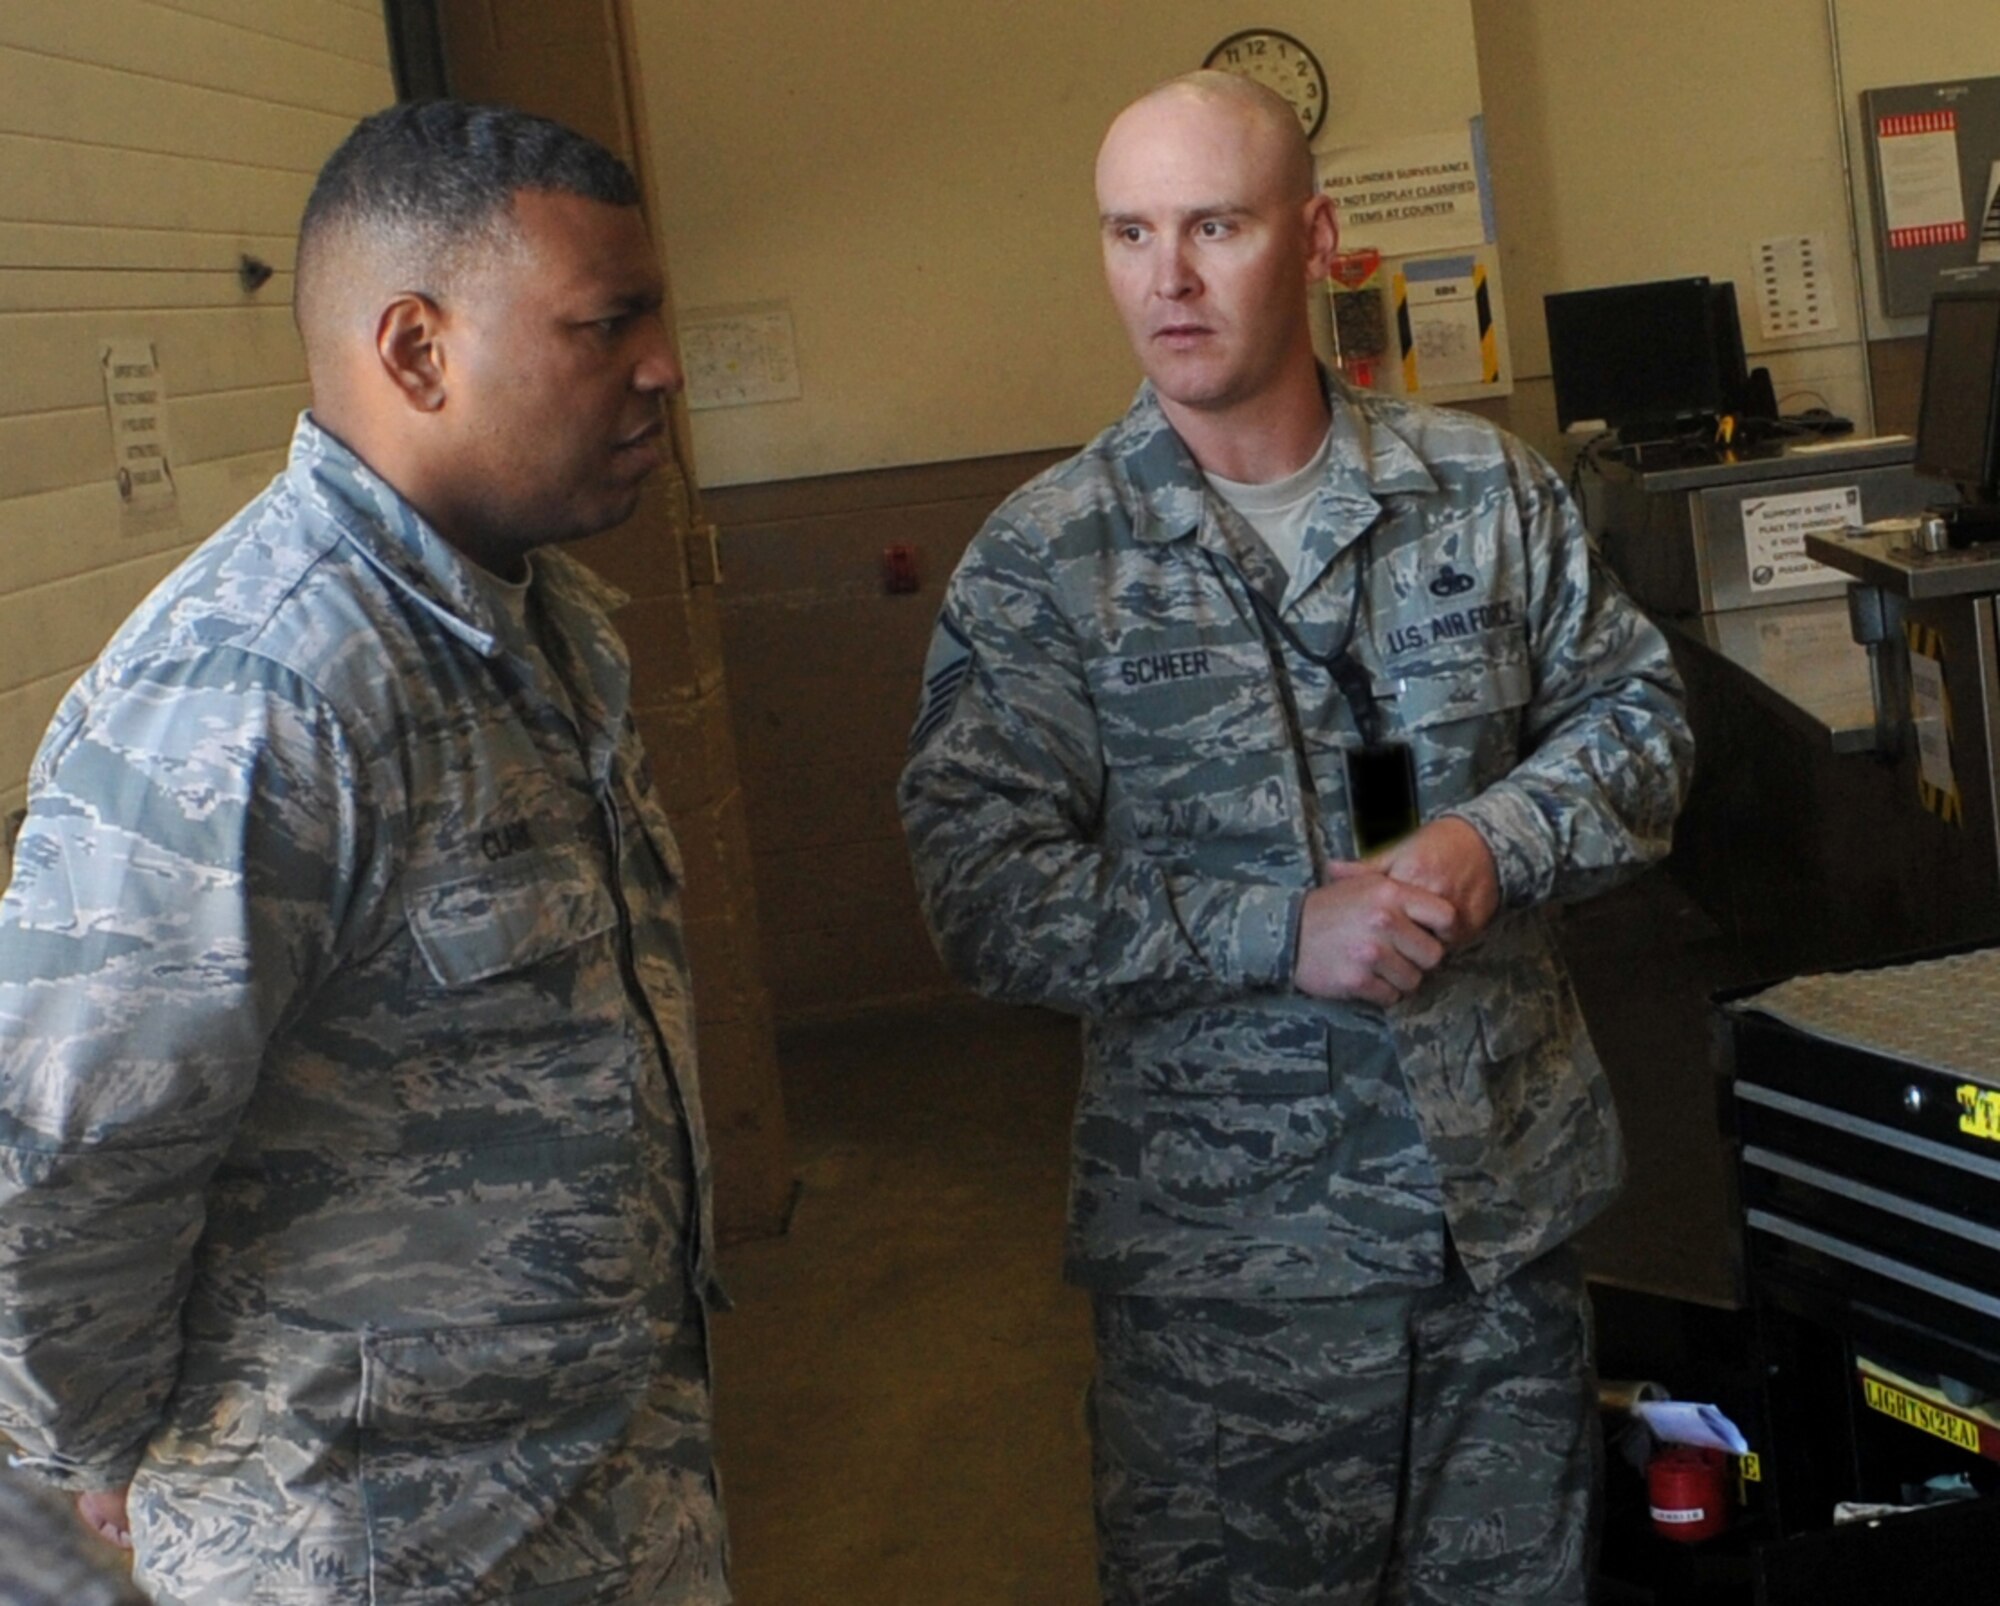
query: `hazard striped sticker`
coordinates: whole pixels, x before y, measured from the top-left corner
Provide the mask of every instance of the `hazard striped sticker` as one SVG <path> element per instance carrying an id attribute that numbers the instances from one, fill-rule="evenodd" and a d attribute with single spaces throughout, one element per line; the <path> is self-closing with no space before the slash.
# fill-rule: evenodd
<path id="1" fill-rule="evenodd" d="M 1943 681 L 1944 640 L 1939 630 L 1908 619 L 1905 624 L 1908 649 L 1913 659 L 1920 657 L 1932 660 L 1937 666 L 1945 747 L 1948 752 L 1953 747 L 1953 718 L 1948 688 Z M 1964 826 L 1964 811 L 1962 798 L 1954 777 L 1949 787 L 1940 787 L 1925 779 L 1920 766 L 1918 780 L 1919 794 L 1924 808 L 1947 823 Z M 1912 702 L 1912 721 L 1921 720 L 1921 712 Z"/>
<path id="2" fill-rule="evenodd" d="M 1482 384 L 1497 384 L 1500 378 L 1500 358 L 1494 321 L 1493 300 L 1485 262 L 1474 259 L 1472 266 L 1473 299 L 1476 313 Z M 1407 394 L 1419 394 L 1422 388 L 1419 347 L 1415 337 L 1409 302 L 1409 276 L 1403 271 L 1398 271 L 1392 276 L 1398 348 L 1402 354 L 1403 391 Z"/>

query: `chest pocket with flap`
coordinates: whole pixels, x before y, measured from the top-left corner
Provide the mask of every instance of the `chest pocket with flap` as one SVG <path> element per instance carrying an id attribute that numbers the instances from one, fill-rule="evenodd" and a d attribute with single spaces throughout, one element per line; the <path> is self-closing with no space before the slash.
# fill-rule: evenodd
<path id="1" fill-rule="evenodd" d="M 535 965 L 613 929 L 618 915 L 612 894 L 581 845 L 566 845 L 520 854 L 468 876 L 430 886 L 407 896 L 406 907 L 413 939 L 431 976 L 443 987 L 465 987 Z"/>

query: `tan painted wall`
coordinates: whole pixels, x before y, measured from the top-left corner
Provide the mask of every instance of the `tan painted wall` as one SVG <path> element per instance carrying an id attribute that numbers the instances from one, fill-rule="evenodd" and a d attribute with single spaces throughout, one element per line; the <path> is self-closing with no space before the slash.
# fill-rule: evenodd
<path id="1" fill-rule="evenodd" d="M 1555 425 L 1541 297 L 1549 292 L 1698 273 L 1735 282 L 1751 361 L 1770 367 L 1779 398 L 1810 389 L 1866 428 L 1868 406 L 1825 0 L 1678 0 L 1670 7 L 1611 0 L 1472 0 L 1485 96 L 1501 253 L 1511 306 L 1516 387 L 1505 421 L 1553 457 L 1566 451 Z M 1841 326 L 1824 334 L 1765 341 L 1751 296 L 1755 242 L 1794 233 L 1822 236 Z"/>
<path id="2" fill-rule="evenodd" d="M 1123 410 L 1138 377 L 1101 283 L 1090 177 L 1096 146 L 1116 109 L 1154 83 L 1194 66 L 1226 34 L 1253 23 L 1288 29 L 1314 47 L 1328 68 L 1333 108 L 1321 144 L 1451 124 L 1479 110 L 1468 0 L 1408 0 L 1390 9 L 1280 0 L 1253 8 L 1204 0 L 1026 0 L 1012 7 L 853 0 L 817 7 L 749 0 L 724 8 L 670 0 L 633 7 L 677 304 L 681 309 L 785 301 L 794 313 L 803 399 L 694 414 L 695 455 L 709 513 L 724 529 L 723 638 L 755 860 L 766 970 L 781 1019 L 847 1012 L 945 986 L 918 916 L 892 797 L 941 584 L 987 511 L 1054 448 L 1074 447 Z M 883 596 L 880 554 L 891 541 L 916 548 L 925 584 L 916 596 Z"/>
<path id="3" fill-rule="evenodd" d="M 711 306 L 785 301 L 795 324 L 803 399 L 695 414 L 695 456 L 705 485 L 729 485 L 1075 444 L 1093 433 L 1126 402 L 1137 376 L 1100 284 L 1090 170 L 1104 126 L 1120 106 L 1155 82 L 1195 66 L 1224 35 L 1253 23 L 1289 30 L 1318 52 L 1328 69 L 1331 107 L 1322 145 L 1459 123 L 1480 109 L 1468 0 L 1399 0 L 1393 5 L 1326 4 L 1324 0 L 1019 0 L 1013 5 L 941 5 L 932 0 L 838 0 L 808 7 L 791 0 L 664 0 L 635 8 L 638 47 L 662 163 L 663 226 L 682 315 Z"/>
<path id="4" fill-rule="evenodd" d="M 295 223 L 316 168 L 357 116 L 393 98 L 380 8 L 360 0 L 9 0 L 0 7 L 0 753 L 0 811 L 21 805 L 30 756 L 61 693 L 150 586 L 276 472 L 306 387 L 289 308 Z M 128 336 L 155 339 L 170 396 L 168 427 L 179 484 L 179 526 L 150 534 L 127 533 L 112 479 L 111 441 L 98 365 L 101 339 Z M 281 271 L 254 294 L 238 287 L 238 253 L 256 254 Z"/>
<path id="5" fill-rule="evenodd" d="M 2000 76 L 2000 11 L 1991 0 L 1834 0 L 1850 140 L 1854 156 L 1855 203 L 1864 242 L 1870 240 L 1874 223 L 1859 106 L 1862 90 L 1962 78 Z M 1871 337 L 1922 336 L 1926 326 L 1925 318 L 1889 318 L 1881 312 L 1873 247 L 1862 250 Z"/>

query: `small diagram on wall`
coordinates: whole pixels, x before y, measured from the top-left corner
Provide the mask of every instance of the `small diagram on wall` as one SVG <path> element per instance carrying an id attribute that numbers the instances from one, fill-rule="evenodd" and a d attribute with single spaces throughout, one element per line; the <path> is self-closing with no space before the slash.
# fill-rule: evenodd
<path id="1" fill-rule="evenodd" d="M 802 396 L 790 306 L 781 302 L 689 310 L 677 319 L 679 352 L 686 376 L 688 407 L 694 411 L 794 400 Z"/>
<path id="2" fill-rule="evenodd" d="M 1335 203 L 1342 252 L 1329 287 L 1341 368 L 1357 384 L 1442 402 L 1508 394 L 1512 388 L 1482 124 L 1476 117 L 1459 127 L 1330 150 L 1317 155 L 1320 187 Z"/>
<path id="3" fill-rule="evenodd" d="M 1827 251 L 1824 238 L 1817 235 L 1787 235 L 1759 241 L 1754 246 L 1753 282 L 1762 335 L 1766 342 L 1830 332 L 1840 327 L 1836 300 L 1829 285 L 1826 269 Z"/>

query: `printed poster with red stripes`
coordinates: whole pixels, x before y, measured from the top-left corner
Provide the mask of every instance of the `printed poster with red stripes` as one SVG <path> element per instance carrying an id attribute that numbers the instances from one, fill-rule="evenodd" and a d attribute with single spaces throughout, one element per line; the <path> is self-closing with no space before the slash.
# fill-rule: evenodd
<path id="1" fill-rule="evenodd" d="M 1876 125 L 1888 243 L 1894 249 L 1909 249 L 1962 242 L 1968 239 L 1958 153 L 1958 116 L 1953 108 L 1881 116 Z"/>

